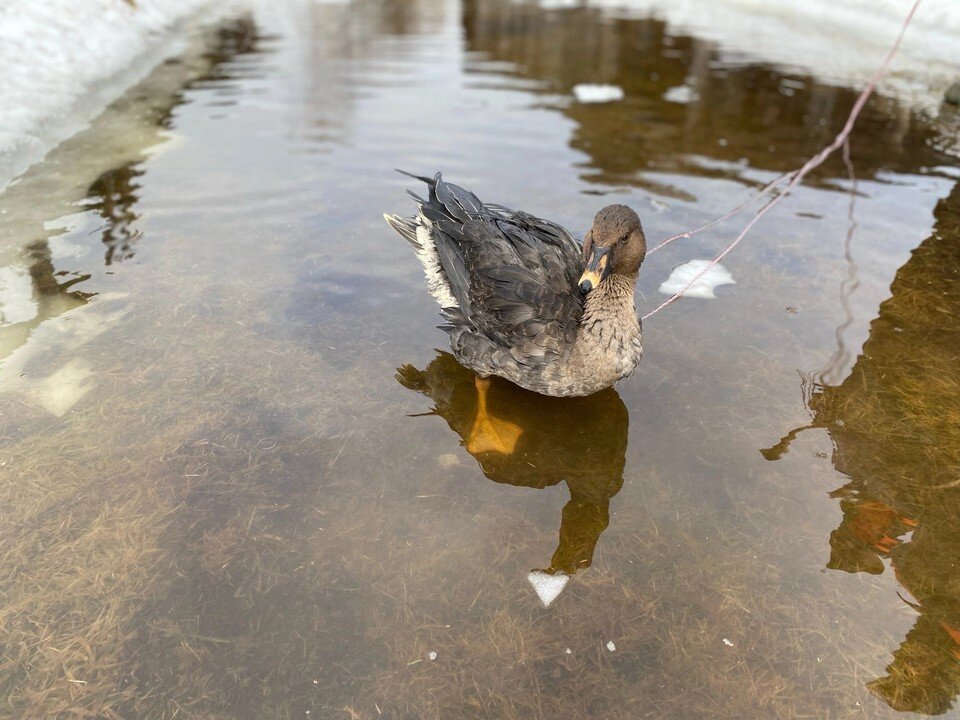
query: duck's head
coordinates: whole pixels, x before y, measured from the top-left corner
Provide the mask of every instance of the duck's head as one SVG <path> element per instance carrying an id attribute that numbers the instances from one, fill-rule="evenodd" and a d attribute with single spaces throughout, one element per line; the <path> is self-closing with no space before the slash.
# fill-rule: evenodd
<path id="1" fill-rule="evenodd" d="M 583 253 L 586 264 L 585 270 L 579 281 L 580 290 L 584 295 L 597 288 L 609 275 L 635 276 L 646 254 L 646 242 L 638 214 L 623 204 L 605 206 L 596 215 L 592 226 L 584 238 Z"/>

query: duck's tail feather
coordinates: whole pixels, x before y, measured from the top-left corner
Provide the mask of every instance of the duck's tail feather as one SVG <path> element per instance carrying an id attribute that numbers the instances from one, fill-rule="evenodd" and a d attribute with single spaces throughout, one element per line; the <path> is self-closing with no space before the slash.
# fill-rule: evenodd
<path id="1" fill-rule="evenodd" d="M 384 213 L 383 216 L 387 223 L 418 250 L 422 249 L 421 245 L 417 238 L 416 223 L 411 219 L 405 219 L 396 214 L 392 214 Z"/>
<path id="2" fill-rule="evenodd" d="M 439 258 L 436 243 L 435 229 L 430 220 L 426 218 L 421 210 L 415 217 L 407 219 L 395 214 L 384 214 L 384 220 L 412 245 L 423 268 L 428 291 L 442 307 L 458 307 L 458 302 Z"/>

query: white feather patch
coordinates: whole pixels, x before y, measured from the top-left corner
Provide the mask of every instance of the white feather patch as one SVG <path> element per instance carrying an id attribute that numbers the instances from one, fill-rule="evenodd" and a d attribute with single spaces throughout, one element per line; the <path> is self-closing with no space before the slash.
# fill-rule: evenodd
<path id="1" fill-rule="evenodd" d="M 415 251 L 423 267 L 428 290 L 442 307 L 458 308 L 459 306 L 444 275 L 433 237 L 432 223 L 420 213 L 416 218 L 417 226 L 416 230 L 417 240 L 421 247 Z"/>

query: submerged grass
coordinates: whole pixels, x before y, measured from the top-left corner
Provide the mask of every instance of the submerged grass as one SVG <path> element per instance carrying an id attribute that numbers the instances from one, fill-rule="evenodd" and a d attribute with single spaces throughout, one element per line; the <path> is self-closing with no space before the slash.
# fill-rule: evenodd
<path id="1" fill-rule="evenodd" d="M 50 348 L 24 371 L 45 373 L 78 356 L 97 369 L 89 390 L 64 418 L 55 418 L 24 394 L 0 394 L 2 482 L 0 486 L 0 692 L 4 713 L 16 718 L 287 718 L 311 716 L 324 718 L 735 717 L 877 717 L 886 708 L 863 687 L 878 678 L 898 641 L 874 624 L 876 611 L 893 627 L 884 588 L 873 575 L 825 582 L 816 548 L 824 547 L 832 522 L 814 522 L 792 466 L 766 464 L 755 451 L 770 429 L 751 418 L 710 429 L 731 448 L 712 459 L 673 456 L 669 464 L 646 462 L 634 449 L 591 568 L 574 576 L 558 603 L 544 610 L 524 580 L 531 567 L 543 566 L 555 544 L 566 488 L 517 488 L 489 483 L 440 418 L 405 418 L 425 408 L 419 396 L 394 384 L 392 367 L 330 364 L 322 337 L 274 337 L 274 306 L 251 297 L 249 287 L 227 280 L 214 290 L 156 266 L 133 299 L 95 300 L 72 312 L 117 318 L 109 330 L 79 344 Z M 847 427 L 899 434 L 933 426 L 915 417 L 909 387 L 889 386 L 907 409 L 897 422 L 869 394 L 836 406 Z M 890 678 L 871 685 L 896 707 L 931 643 L 911 642 Z M 704 432 L 683 416 L 663 426 L 641 422 L 649 453 L 670 434 Z M 836 476 L 829 464 L 802 463 L 806 482 L 830 490 Z M 856 467 L 877 469 L 852 450 L 868 447 L 858 435 L 835 435 L 835 442 Z M 743 383 L 764 386 L 776 371 L 774 362 L 752 363 Z M 323 332 L 348 334 L 349 316 L 326 315 Z M 939 554 L 901 568 L 947 567 Z M 748 501 L 758 491 L 779 498 L 770 506 Z M 283 281 L 263 277 L 263 293 Z M 380 331 L 372 319 L 361 340 Z"/>
<path id="2" fill-rule="evenodd" d="M 749 560 L 755 540 L 737 534 L 712 510 L 675 515 L 674 504 L 696 509 L 669 481 L 648 470 L 624 489 L 591 570 L 577 574 L 558 605 L 543 610 L 523 580 L 536 552 L 549 556 L 565 491 L 555 489 L 543 522 L 514 503 L 519 489 L 488 485 L 470 458 L 448 470 L 416 450 L 447 436 L 438 421 L 402 419 L 403 408 L 372 397 L 377 386 L 359 369 L 332 370 L 316 350 L 272 339 L 248 328 L 216 321 L 207 300 L 182 300 L 172 314 L 140 303 L 116 331 L 99 336 L 78 351 L 98 365 L 97 385 L 63 421 L 13 395 L 2 396 L 5 417 L 15 408 L 18 429 L 9 428 L 1 455 L 6 471 L 0 488 L 2 592 L 0 686 L 7 714 L 20 718 L 169 718 L 350 717 L 440 718 L 445 717 L 808 717 L 828 709 L 845 715 L 822 690 L 839 686 L 854 659 L 833 664 L 830 675 L 801 661 L 820 646 L 824 659 L 844 654 L 817 607 L 804 608 L 771 560 Z M 426 433 L 410 450 L 408 433 Z"/>

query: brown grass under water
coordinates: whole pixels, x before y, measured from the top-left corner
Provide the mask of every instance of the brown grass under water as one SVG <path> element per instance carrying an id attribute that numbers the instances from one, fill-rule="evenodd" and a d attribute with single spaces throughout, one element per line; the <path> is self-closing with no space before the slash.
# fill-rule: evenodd
<path id="1" fill-rule="evenodd" d="M 108 332 L 83 351 L 97 364 L 99 385 L 64 422 L 12 395 L 3 396 L 5 427 L 0 599 L 0 689 L 8 715 L 20 718 L 174 718 L 346 717 L 438 718 L 443 717 L 814 717 L 823 711 L 823 690 L 858 672 L 858 663 L 820 612 L 799 600 L 775 560 L 744 557 L 757 544 L 715 517 L 662 512 L 681 499 L 669 481 L 645 470 L 641 501 L 622 501 L 591 570 L 575 576 L 561 603 L 548 611 L 538 606 L 522 580 L 527 546 L 549 547 L 557 529 L 516 509 L 509 495 L 486 509 L 470 496 L 480 472 L 465 462 L 448 473 L 409 453 L 402 409 L 371 398 L 363 369 L 334 370 L 315 352 L 249 330 L 213 319 L 205 303 L 185 301 L 171 313 L 142 308 L 124 324 L 122 344 Z M 829 670 L 799 662 L 813 652 L 834 660 Z M 856 652 L 875 659 L 884 655 L 884 643 Z"/>

